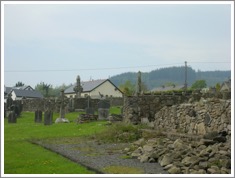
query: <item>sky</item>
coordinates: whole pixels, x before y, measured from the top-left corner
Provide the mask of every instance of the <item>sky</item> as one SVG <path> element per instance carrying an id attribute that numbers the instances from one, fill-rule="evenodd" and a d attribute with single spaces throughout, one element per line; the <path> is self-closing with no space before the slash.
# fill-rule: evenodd
<path id="1" fill-rule="evenodd" d="M 203 71 L 224 70 L 231 70 L 231 4 L 99 4 L 4 4 L 4 85 L 9 86 L 14 86 L 19 80 L 27 85 L 34 87 L 41 82 L 58 86 L 65 84 L 75 83 L 77 75 L 80 75 L 82 81 L 87 81 L 91 79 L 106 79 L 115 75 L 127 72 L 147 72 L 164 67 L 183 66 L 185 61 L 194 69 Z"/>

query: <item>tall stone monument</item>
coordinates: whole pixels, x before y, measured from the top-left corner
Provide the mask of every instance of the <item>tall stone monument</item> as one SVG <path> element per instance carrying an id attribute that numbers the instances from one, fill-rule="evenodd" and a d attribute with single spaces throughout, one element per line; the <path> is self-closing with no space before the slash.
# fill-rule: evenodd
<path id="1" fill-rule="evenodd" d="M 60 117 L 56 119 L 55 123 L 69 123 L 69 121 L 66 117 L 65 119 L 65 107 L 67 102 L 68 104 L 68 100 L 66 98 L 65 100 L 64 91 L 62 88 L 61 93 L 61 95 L 59 99 L 58 98 L 58 102 L 60 105 Z"/>
<path id="2" fill-rule="evenodd" d="M 141 73 L 139 70 L 138 75 L 137 83 L 136 92 L 136 96 L 139 96 L 140 95 L 142 91 L 141 84 L 142 83 L 141 80 Z"/>
<path id="3" fill-rule="evenodd" d="M 76 94 L 75 98 L 80 98 L 81 97 L 81 93 L 83 90 L 82 86 L 81 85 L 80 77 L 78 74 L 76 81 L 76 87 L 75 85 L 74 90 Z"/>

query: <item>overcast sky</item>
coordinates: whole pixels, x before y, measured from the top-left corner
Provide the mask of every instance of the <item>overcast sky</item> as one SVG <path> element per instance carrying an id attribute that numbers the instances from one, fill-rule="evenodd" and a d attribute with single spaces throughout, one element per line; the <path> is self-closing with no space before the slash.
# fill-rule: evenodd
<path id="1" fill-rule="evenodd" d="M 139 71 L 146 72 L 163 67 L 180 66 L 184 65 L 185 60 L 194 70 L 231 70 L 231 7 L 227 4 L 179 4 L 175 5 L 171 4 L 164 5 L 158 4 L 129 4 L 94 4 L 90 5 L 86 4 L 51 4 L 35 4 L 31 5 L 23 4 L 6 4 L 4 7 L 4 53 L 4 82 L 6 86 L 12 86 L 20 80 L 24 83 L 33 87 L 38 83 L 43 82 L 57 86 L 64 83 L 67 84 L 74 83 L 78 74 L 83 82 L 91 79 L 105 79 L 115 75 L 130 71 L 135 72 Z"/>

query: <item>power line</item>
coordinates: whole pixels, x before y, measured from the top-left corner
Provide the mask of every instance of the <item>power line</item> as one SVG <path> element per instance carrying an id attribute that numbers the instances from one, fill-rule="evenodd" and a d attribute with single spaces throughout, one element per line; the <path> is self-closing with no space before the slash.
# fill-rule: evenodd
<path id="1" fill-rule="evenodd" d="M 46 69 L 48 70 L 43 69 L 37 70 L 38 69 L 32 70 L 5 70 L 5 72 L 55 72 L 64 71 L 62 72 L 71 71 L 81 71 L 88 70 L 86 71 L 91 70 L 106 70 L 123 69 L 137 68 L 144 67 L 148 67 L 165 66 L 170 65 L 183 64 L 181 63 L 173 63 L 169 64 L 155 65 L 136 66 L 122 67 L 118 67 L 102 68 L 88 68 L 72 69 L 55 69 L 57 70 L 51 69 Z"/>
<path id="2" fill-rule="evenodd" d="M 3 72 L 13 72 L 11 73 L 18 72 L 64 72 L 79 71 L 83 71 L 100 70 L 110 70 L 125 69 L 142 68 L 155 67 L 159 67 L 173 65 L 182 65 L 182 63 L 172 63 L 168 64 L 154 65 L 135 66 L 118 67 L 97 68 L 88 68 L 72 69 L 39 69 L 23 70 L 6 70 Z M 201 62 L 193 61 L 188 63 L 211 63 L 209 64 L 216 63 L 231 63 L 229 62 Z"/>

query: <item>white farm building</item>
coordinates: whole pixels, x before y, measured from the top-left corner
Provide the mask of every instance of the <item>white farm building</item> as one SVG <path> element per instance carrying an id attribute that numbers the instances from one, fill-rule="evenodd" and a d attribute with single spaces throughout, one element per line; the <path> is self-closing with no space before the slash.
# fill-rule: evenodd
<path id="1" fill-rule="evenodd" d="M 123 97 L 123 93 L 108 79 L 103 79 L 105 80 L 93 80 L 89 81 L 81 82 L 81 85 L 83 89 L 81 93 L 81 97 L 84 97 L 89 96 L 92 98 L 111 97 Z M 76 94 L 74 90 L 74 87 L 77 85 L 75 84 L 65 90 L 65 96 L 70 97 L 68 98 L 72 97 L 74 98 Z"/>

